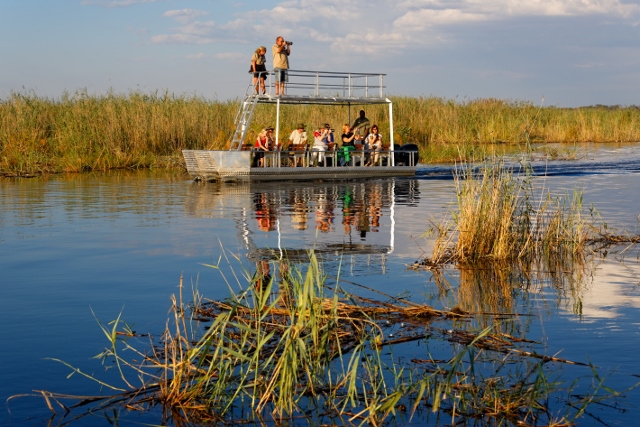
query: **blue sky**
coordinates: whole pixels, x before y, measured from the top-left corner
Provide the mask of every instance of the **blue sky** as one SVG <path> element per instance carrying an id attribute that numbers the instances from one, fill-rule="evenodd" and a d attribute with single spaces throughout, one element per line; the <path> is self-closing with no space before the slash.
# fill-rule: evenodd
<path id="1" fill-rule="evenodd" d="M 259 45 L 271 46 L 279 34 L 294 42 L 290 62 L 293 69 L 386 73 L 387 95 L 434 96 L 451 99 L 499 98 L 552 106 L 615 105 L 640 105 L 640 1 L 616 0 L 328 0 L 317 1 L 151 0 L 0 0 L 0 99 L 14 92 L 29 92 L 53 98 L 82 89 L 97 95 L 111 90 L 118 93 L 168 91 L 176 95 L 193 94 L 223 101 L 241 96 L 249 81 L 248 71 L 251 54 Z"/>

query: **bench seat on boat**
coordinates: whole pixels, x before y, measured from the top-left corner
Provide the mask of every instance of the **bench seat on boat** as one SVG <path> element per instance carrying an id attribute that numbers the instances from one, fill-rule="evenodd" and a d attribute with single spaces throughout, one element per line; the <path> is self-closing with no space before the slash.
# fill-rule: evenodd
<path id="1" fill-rule="evenodd" d="M 291 162 L 291 166 L 295 167 L 298 166 L 307 166 L 307 144 L 291 144 L 289 147 L 289 157 Z"/>

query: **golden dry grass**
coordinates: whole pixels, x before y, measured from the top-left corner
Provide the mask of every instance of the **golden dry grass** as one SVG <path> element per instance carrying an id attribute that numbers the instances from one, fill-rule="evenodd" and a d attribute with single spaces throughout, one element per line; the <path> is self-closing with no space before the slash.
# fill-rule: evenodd
<path id="1" fill-rule="evenodd" d="M 174 167 L 182 149 L 216 149 L 228 147 L 234 128 L 234 123 L 239 101 L 210 101 L 197 96 L 133 92 L 126 94 L 91 95 L 84 89 L 71 94 L 66 93 L 57 99 L 42 98 L 32 93 L 13 93 L 0 102 L 0 175 L 19 175 L 127 168 Z M 519 145 L 534 142 L 558 142 L 562 143 L 640 141 L 640 110 L 635 107 L 589 107 L 572 109 L 536 106 L 528 102 L 492 99 L 450 100 L 439 98 L 391 97 L 394 102 L 395 138 L 397 143 L 414 143 L 418 145 L 422 162 L 437 162 L 484 157 L 507 150 L 520 150 Z M 305 123 L 308 130 L 329 122 L 337 131 L 356 116 L 355 108 L 350 113 L 347 107 L 313 106 L 305 108 L 282 106 L 280 140 L 284 141 L 299 122 Z M 263 126 L 274 125 L 273 106 L 258 105 L 246 140 L 252 141 Z M 389 132 L 386 106 L 369 106 L 366 113 L 372 123 L 378 124 L 384 136 Z"/>

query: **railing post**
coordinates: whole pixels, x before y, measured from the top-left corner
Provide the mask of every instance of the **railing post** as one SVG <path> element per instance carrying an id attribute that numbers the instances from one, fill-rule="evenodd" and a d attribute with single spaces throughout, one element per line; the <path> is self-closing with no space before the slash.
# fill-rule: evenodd
<path id="1" fill-rule="evenodd" d="M 393 110 L 392 103 L 389 99 L 389 125 L 390 133 L 389 137 L 390 151 L 391 155 L 390 156 L 391 160 L 387 163 L 391 165 L 391 166 L 395 166 L 393 151 L 394 153 L 394 131 L 393 114 Z"/>

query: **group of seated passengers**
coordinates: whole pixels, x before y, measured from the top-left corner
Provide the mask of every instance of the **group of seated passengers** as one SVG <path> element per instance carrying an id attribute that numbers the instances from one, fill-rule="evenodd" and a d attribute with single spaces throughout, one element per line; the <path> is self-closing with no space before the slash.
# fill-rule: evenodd
<path id="1" fill-rule="evenodd" d="M 366 156 L 367 160 L 364 166 L 372 166 L 378 163 L 380 150 L 382 152 L 382 136 L 377 125 L 373 125 L 370 130 L 370 133 L 365 127 L 366 132 L 360 135 L 359 130 L 354 133 L 354 128 L 349 126 L 348 124 L 343 125 L 342 143 L 342 147 L 354 147 L 361 144 L 366 152 L 371 152 L 371 154 Z"/>
<path id="2" fill-rule="evenodd" d="M 366 156 L 367 160 L 364 166 L 372 166 L 378 163 L 379 153 L 382 149 L 382 137 L 376 124 L 372 126 L 369 133 L 364 136 L 359 132 L 355 132 L 351 126 L 344 124 L 340 141 L 336 145 L 334 135 L 334 131 L 328 123 L 313 132 L 314 139 L 311 147 L 313 164 L 325 162 L 324 152 L 344 149 L 344 154 L 338 158 L 341 166 L 345 165 L 349 162 L 348 148 L 342 147 L 355 147 L 359 144 L 365 150 L 372 153 Z M 264 167 L 264 151 L 274 150 L 276 146 L 273 136 L 273 127 L 267 127 L 261 131 L 257 138 L 254 146 L 256 153 L 254 159 L 255 165 Z M 288 150 L 292 150 L 296 147 L 308 147 L 308 141 L 305 126 L 301 123 L 290 133 Z"/>

